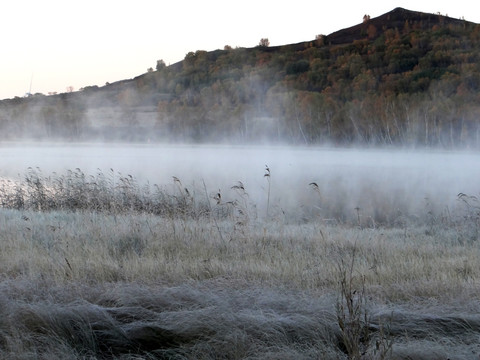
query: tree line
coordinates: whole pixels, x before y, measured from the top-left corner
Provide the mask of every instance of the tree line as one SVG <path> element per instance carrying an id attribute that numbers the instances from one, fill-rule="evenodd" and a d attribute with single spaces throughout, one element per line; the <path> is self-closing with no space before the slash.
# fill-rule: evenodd
<path id="1" fill-rule="evenodd" d="M 122 115 L 112 119 L 110 126 L 123 127 L 145 129 L 139 114 L 146 109 L 153 120 L 148 131 L 138 131 L 153 140 L 191 141 L 284 142 L 299 144 L 347 144 L 443 147 L 480 147 L 480 25 L 439 15 L 415 13 L 397 10 L 378 18 L 364 17 L 362 24 L 327 36 L 317 35 L 313 41 L 270 48 L 266 37 L 256 48 L 233 48 L 227 45 L 223 50 L 189 52 L 181 62 L 168 66 L 160 59 L 157 67 L 134 79 L 74 93 L 51 96 L 40 99 L 24 99 L 0 103 L 0 129 L 37 126 L 46 136 L 65 135 L 75 138 L 92 136 L 92 119 L 87 116 L 91 108 L 110 107 Z"/>

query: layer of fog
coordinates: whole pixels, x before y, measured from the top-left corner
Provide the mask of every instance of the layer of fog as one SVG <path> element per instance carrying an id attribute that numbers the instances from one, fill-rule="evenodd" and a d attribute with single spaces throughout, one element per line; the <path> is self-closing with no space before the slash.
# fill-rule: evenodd
<path id="1" fill-rule="evenodd" d="M 21 180 L 29 168 L 39 168 L 44 177 L 56 173 L 60 175 L 68 170 L 81 169 L 86 175 L 94 175 L 98 172 L 131 175 L 141 184 L 157 184 L 175 192 L 176 186 L 173 177 L 180 179 L 182 186 L 205 198 L 204 182 L 209 196 L 220 191 L 223 202 L 239 199 L 253 207 L 262 215 L 267 207 L 269 186 L 271 213 L 304 216 L 318 216 L 323 218 L 348 217 L 380 218 L 384 215 L 391 222 L 395 216 L 421 216 L 433 210 L 438 213 L 449 210 L 458 205 L 457 193 L 477 195 L 480 189 L 480 154 L 464 152 L 412 151 L 336 149 L 272 147 L 168 145 L 116 145 L 52 144 L 2 144 L 0 148 L 0 177 Z M 242 182 L 246 193 L 232 188 Z M 270 177 L 265 177 L 267 165 L 270 171 Z"/>

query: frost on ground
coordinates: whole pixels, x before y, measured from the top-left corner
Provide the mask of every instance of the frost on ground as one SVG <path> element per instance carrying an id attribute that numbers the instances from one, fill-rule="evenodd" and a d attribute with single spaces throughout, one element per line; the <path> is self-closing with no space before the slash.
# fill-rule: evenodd
<path id="1" fill-rule="evenodd" d="M 33 282 L 5 280 L 0 284 L 1 296 L 0 355 L 4 358 L 15 359 L 40 358 L 139 359 L 219 359 L 310 359 L 315 358 L 336 359 L 349 358 L 337 320 L 335 305 L 337 298 L 332 294 L 312 293 L 255 286 L 227 281 L 210 281 L 171 286 L 148 286 L 131 283 L 120 283 L 89 286 L 82 284 L 57 285 L 43 281 Z M 477 303 L 461 304 L 471 308 L 458 309 L 451 305 L 413 303 L 406 305 L 387 305 L 369 304 L 370 345 L 361 358 L 375 359 L 380 352 L 379 346 L 387 339 L 392 343 L 392 351 L 382 358 L 409 359 L 477 359 L 479 353 L 480 317 Z"/>

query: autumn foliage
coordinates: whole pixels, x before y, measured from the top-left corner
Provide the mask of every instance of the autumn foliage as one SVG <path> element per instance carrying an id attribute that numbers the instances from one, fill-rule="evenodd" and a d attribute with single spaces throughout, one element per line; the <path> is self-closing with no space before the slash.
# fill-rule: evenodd
<path id="1" fill-rule="evenodd" d="M 480 25 L 439 15 L 414 12 L 398 8 L 377 18 L 365 18 L 361 24 L 327 35 L 317 35 L 314 41 L 274 47 L 234 48 L 227 46 L 222 50 L 189 52 L 181 62 L 168 66 L 162 61 L 157 62 L 157 70 L 148 72 L 132 80 L 100 88 L 91 93 L 77 92 L 90 104 L 99 102 L 90 99 L 103 97 L 110 106 L 127 108 L 134 112 L 146 106 L 155 107 L 155 127 L 148 135 L 158 140 L 196 141 L 283 142 L 302 144 L 343 144 L 386 145 L 431 147 L 480 147 Z M 5 116 L 0 121 L 0 128 L 6 124 Z M 76 134 L 82 133 L 76 123 Z"/>

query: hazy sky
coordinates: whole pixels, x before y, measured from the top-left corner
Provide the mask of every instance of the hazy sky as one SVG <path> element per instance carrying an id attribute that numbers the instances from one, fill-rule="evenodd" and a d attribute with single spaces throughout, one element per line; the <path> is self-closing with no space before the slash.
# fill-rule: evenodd
<path id="1" fill-rule="evenodd" d="M 0 99 L 23 96 L 31 89 L 31 93 L 65 92 L 68 86 L 73 86 L 75 90 L 85 86 L 94 85 L 102 86 L 106 83 L 135 77 L 145 72 L 150 67 L 155 68 L 157 59 L 163 59 L 167 65 L 182 60 L 189 51 L 222 49 L 226 44 L 235 47 L 255 47 L 264 36 L 269 39 L 272 46 L 311 40 L 318 34 L 327 34 L 360 23 L 365 13 L 374 18 L 399 6 L 410 10 L 437 13 L 480 23 L 480 4 L 470 0 L 459 0 L 413 1 L 408 0 L 320 1 L 307 0 L 285 1 L 246 0 L 233 2 L 216 0 L 155 1 L 147 0 L 85 0 L 81 1 L 63 0 L 17 0 L 5 2 L 2 6 L 2 18 L 0 25 L 2 50 L 0 58 Z"/>

